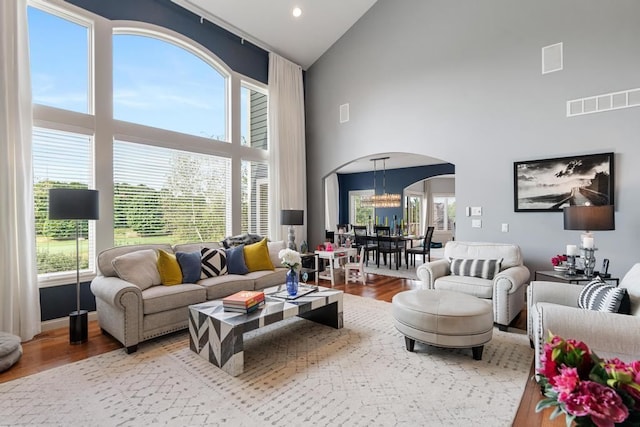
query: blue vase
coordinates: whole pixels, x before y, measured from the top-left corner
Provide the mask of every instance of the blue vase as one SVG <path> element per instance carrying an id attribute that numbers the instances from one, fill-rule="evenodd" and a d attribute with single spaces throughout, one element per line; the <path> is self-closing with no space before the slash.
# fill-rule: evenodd
<path id="1" fill-rule="evenodd" d="M 294 296 L 297 295 L 298 289 L 298 285 L 299 281 L 298 274 L 295 270 L 289 269 L 286 274 L 286 285 L 287 291 L 290 296 Z"/>

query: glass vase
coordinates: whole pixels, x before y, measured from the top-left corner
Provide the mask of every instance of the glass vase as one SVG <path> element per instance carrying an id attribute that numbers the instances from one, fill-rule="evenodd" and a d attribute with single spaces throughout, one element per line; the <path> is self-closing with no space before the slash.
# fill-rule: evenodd
<path id="1" fill-rule="evenodd" d="M 289 269 L 286 274 L 286 285 L 287 293 L 291 296 L 297 295 L 298 289 L 298 285 L 299 281 L 298 274 L 295 270 Z"/>

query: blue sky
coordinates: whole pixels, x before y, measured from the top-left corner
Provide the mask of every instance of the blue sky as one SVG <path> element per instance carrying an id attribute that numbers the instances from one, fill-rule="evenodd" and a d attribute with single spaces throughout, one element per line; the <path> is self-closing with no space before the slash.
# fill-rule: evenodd
<path id="1" fill-rule="evenodd" d="M 131 35 L 116 35 L 113 42 L 114 66 L 114 118 L 201 136 L 219 138 L 225 136 L 225 90 L 223 77 L 214 69 L 198 57 L 185 50 L 174 45 L 154 38 Z M 80 112 L 87 113 L 88 71 L 87 28 L 29 6 L 30 58 L 31 62 L 33 95 L 34 102 Z"/>

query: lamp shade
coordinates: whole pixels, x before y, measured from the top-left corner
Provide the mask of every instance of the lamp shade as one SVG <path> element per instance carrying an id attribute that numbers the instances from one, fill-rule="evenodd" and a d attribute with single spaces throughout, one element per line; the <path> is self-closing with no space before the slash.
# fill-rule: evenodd
<path id="1" fill-rule="evenodd" d="M 614 211 L 614 205 L 603 205 L 601 206 L 571 206 L 563 208 L 564 220 L 564 230 L 584 230 L 588 231 L 607 230 L 615 230 Z"/>
<path id="2" fill-rule="evenodd" d="M 303 216 L 304 210 L 281 210 L 281 225 L 303 225 Z"/>
<path id="3" fill-rule="evenodd" d="M 96 190 L 82 189 L 56 188 L 49 190 L 49 219 L 59 220 L 78 219 L 95 220 L 99 219 L 99 192 Z"/>

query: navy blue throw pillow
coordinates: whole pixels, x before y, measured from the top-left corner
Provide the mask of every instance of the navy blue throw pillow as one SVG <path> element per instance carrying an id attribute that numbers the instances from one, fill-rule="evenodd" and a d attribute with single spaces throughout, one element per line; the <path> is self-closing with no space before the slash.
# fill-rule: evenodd
<path id="1" fill-rule="evenodd" d="M 249 273 L 249 271 L 246 265 L 244 257 L 244 244 L 242 244 L 231 248 L 226 249 L 227 266 L 228 274 L 236 274 L 243 275 Z"/>
<path id="2" fill-rule="evenodd" d="M 201 256 L 200 252 L 181 252 L 176 252 L 176 257 L 181 269 L 183 277 L 183 283 L 196 283 L 200 279 L 201 261 Z"/>

